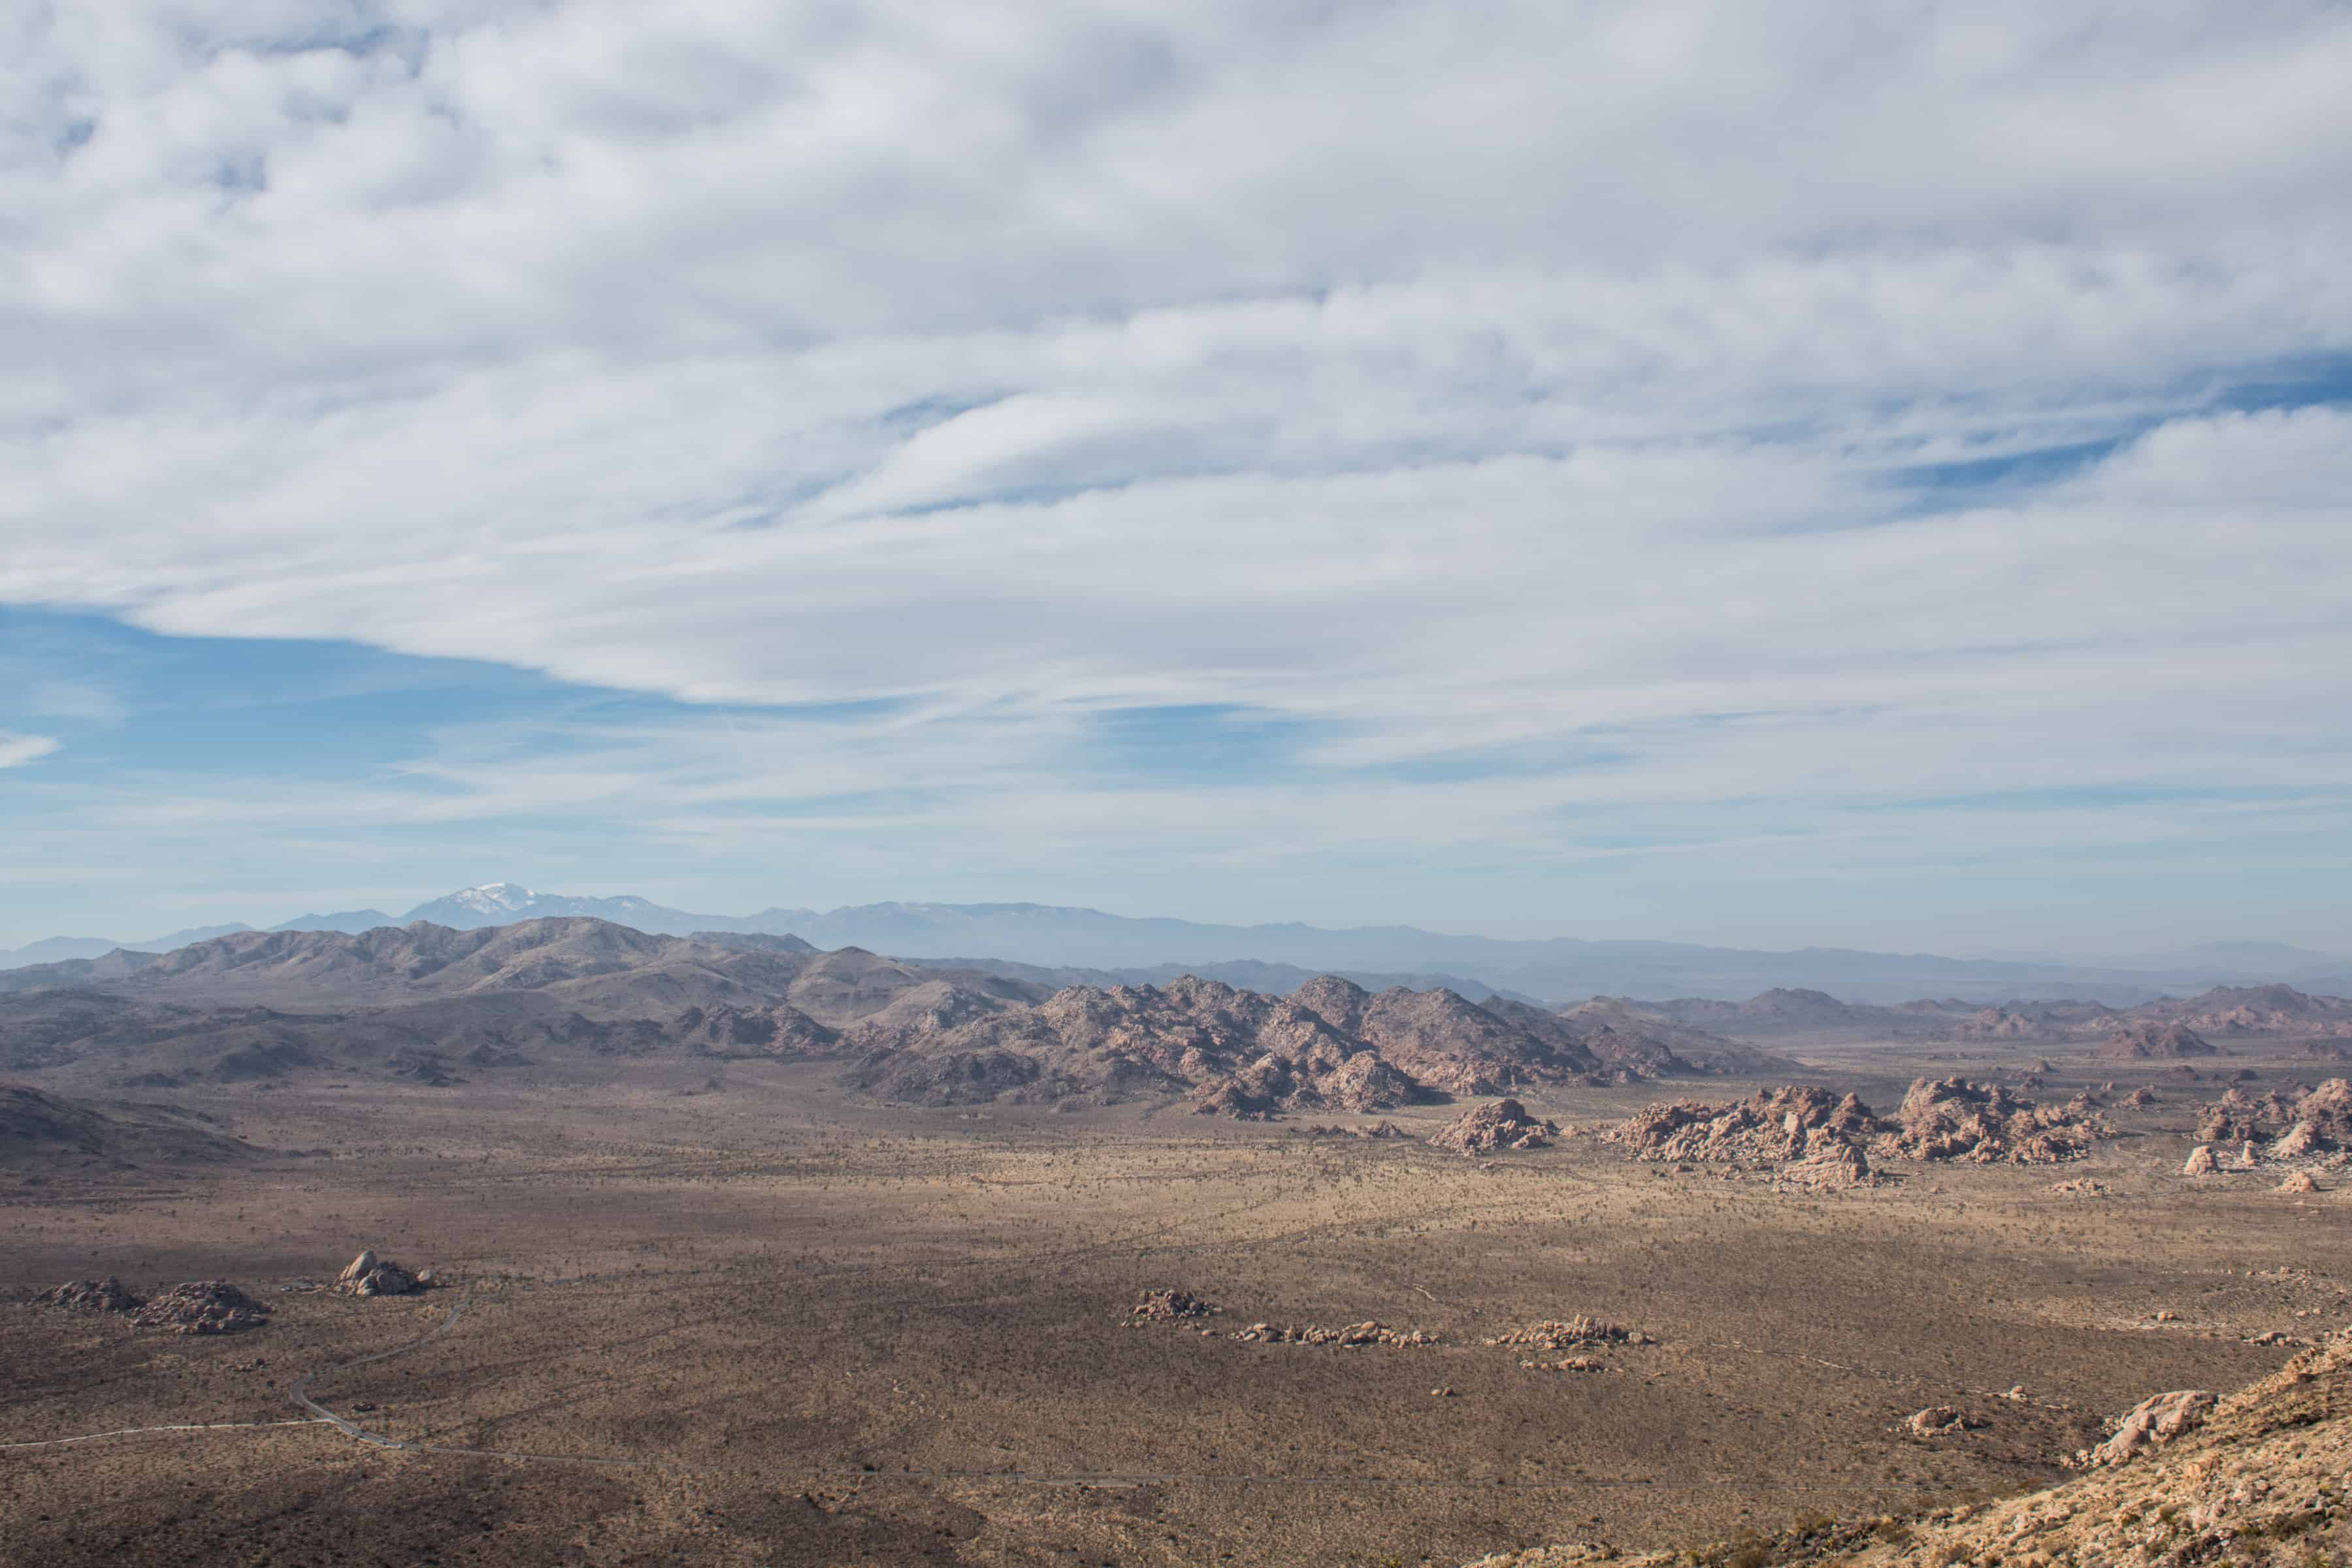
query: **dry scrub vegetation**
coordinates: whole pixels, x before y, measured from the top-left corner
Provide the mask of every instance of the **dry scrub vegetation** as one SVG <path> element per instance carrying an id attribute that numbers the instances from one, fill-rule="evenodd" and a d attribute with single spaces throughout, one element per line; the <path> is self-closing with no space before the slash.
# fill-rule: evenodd
<path id="1" fill-rule="evenodd" d="M 1449 1563 L 1546 1542 L 1609 1540 L 1627 1548 L 1782 1538 L 1797 1521 L 1890 1518 L 2050 1486 L 2115 1415 L 2164 1389 L 2238 1389 L 2344 1321 L 2352 1257 L 2336 1180 L 2294 1195 L 2262 1175 L 2179 1175 L 2206 1094 L 2105 1109 L 2115 1130 L 2069 1164 L 2070 1192 L 2027 1165 L 1906 1163 L 1901 1183 L 1811 1192 L 1731 1164 L 1638 1161 L 1597 1135 L 1656 1098 L 1654 1086 L 1520 1089 L 1527 1116 L 1562 1135 L 1471 1157 L 1428 1143 L 1464 1106 L 1388 1110 L 1408 1138 L 1311 1138 L 1161 1109 L 893 1110 L 853 1104 L 812 1064 L 648 1062 L 557 1084 L 226 1088 L 190 1100 L 258 1149 L 331 1149 L 307 1159 L 1 1173 L 0 1442 L 0 1559 L 10 1562 Z M 226 1279 L 272 1310 L 267 1325 L 220 1337 L 143 1331 L 125 1314 L 37 1305 L 41 1290 L 109 1277 L 149 1298 L 183 1280 Z M 1876 1049 L 1811 1055 L 1814 1078 L 1892 1107 L 1916 1076 L 2000 1071 L 1995 1041 L 1965 1060 Z M 362 1245 L 434 1266 L 443 1290 L 365 1298 L 328 1289 Z M 250 1425 L 55 1443 L 111 1429 L 299 1420 L 289 1388 L 309 1373 L 313 1398 L 406 1450 L 371 1447 L 326 1425 Z M 1249 1333 L 1250 1329 L 1370 1322 L 1425 1338 L 1404 1347 Z M 1966 1418 L 1919 1436 L 1906 1423 L 1929 1407 Z M 1217 1312 L 1132 1310 L 1151 1300 L 1214 1302 Z"/>

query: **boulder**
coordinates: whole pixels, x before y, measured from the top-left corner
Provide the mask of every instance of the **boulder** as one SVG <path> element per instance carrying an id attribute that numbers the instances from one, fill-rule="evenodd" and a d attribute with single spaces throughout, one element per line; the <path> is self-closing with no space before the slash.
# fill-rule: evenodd
<path id="1" fill-rule="evenodd" d="M 2182 1173 L 2187 1176 L 2197 1176 L 2214 1173 L 2218 1168 L 2211 1146 L 2208 1144 L 2198 1144 L 2191 1152 L 2184 1164 Z"/>
<path id="2" fill-rule="evenodd" d="M 335 1292 L 362 1298 L 409 1294 L 430 1287 L 426 1279 L 390 1260 L 380 1258 L 373 1249 L 364 1249 L 341 1272 L 334 1287 Z"/>

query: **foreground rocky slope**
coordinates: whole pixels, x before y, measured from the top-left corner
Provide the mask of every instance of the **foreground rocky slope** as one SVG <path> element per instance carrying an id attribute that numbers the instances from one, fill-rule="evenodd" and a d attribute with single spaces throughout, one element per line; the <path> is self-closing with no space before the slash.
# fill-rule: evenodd
<path id="1" fill-rule="evenodd" d="M 2320 1565 L 2352 1561 L 2352 1335 L 2340 1334 L 2294 1358 L 2276 1373 L 2218 1400 L 2201 1390 L 2167 1391 L 2116 1418 L 2108 1442 L 2071 1460 L 2085 1473 L 2045 1490 L 1988 1504 L 1954 1506 L 1907 1518 L 1801 1522 L 1779 1534 L 1674 1552 L 1626 1554 L 1609 1545 L 1563 1545 L 1488 1556 L 1473 1568 L 1561 1568 L 1609 1561 L 1627 1567 L 1825 1565 L 2111 1564 L 2125 1568 L 2203 1563 Z"/>

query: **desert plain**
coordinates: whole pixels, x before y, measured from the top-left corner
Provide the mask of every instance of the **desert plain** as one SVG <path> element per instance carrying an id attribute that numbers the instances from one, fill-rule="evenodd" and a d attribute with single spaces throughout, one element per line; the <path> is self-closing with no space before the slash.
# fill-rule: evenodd
<path id="1" fill-rule="evenodd" d="M 1885 1109 L 1919 1076 L 2041 1077 L 2044 1101 L 2101 1087 L 2112 1133 L 2064 1166 L 1883 1162 L 1885 1184 L 1805 1191 L 1757 1168 L 1633 1159 L 1605 1131 L 1662 1099 L 1738 1100 L 1769 1080 L 1547 1085 L 1513 1092 L 1562 1131 L 1546 1146 L 1466 1157 L 1425 1142 L 1464 1103 L 1237 1122 L 1168 1100 L 1087 1107 L 875 1105 L 814 1062 L 620 1059 L 452 1088 L 321 1077 L 175 1089 L 172 1105 L 268 1152 L 247 1162 L 22 1162 L 0 1173 L 0 1560 L 35 1563 L 1447 1563 L 1547 1542 L 1594 1539 L 1643 1547 L 1772 1533 L 1811 1518 L 1897 1514 L 2050 1485 L 2108 1418 L 2158 1390 L 2246 1384 L 2346 1318 L 2352 1247 L 2340 1192 L 2282 1193 L 2273 1174 L 2183 1175 L 2200 1110 L 2241 1071 L 2250 1089 L 2319 1075 L 2284 1044 L 2242 1043 L 2195 1082 L 2168 1060 L 2117 1064 L 2032 1042 L 1782 1036 L 1771 1043 L 1815 1081 Z M 272 1310 L 266 1328 L 219 1336 L 174 1335 L 33 1303 L 58 1282 L 108 1275 L 146 1294 L 179 1279 L 230 1279 Z M 362 1247 L 437 1275 L 431 1292 L 362 1300 L 323 1289 Z M 1549 1353 L 1486 1340 L 1580 1315 L 1633 1331 L 1562 1370 Z M 1371 1322 L 1433 1344 L 1271 1342 L 1249 1330 Z M 1155 1320 L 1132 1310 L 1147 1292 L 1171 1289 L 1215 1306 L 1214 1314 Z M 1969 1424 L 1921 1436 L 1908 1417 L 1941 1405 Z M 360 1435 L 294 1403 L 299 1389 Z"/>

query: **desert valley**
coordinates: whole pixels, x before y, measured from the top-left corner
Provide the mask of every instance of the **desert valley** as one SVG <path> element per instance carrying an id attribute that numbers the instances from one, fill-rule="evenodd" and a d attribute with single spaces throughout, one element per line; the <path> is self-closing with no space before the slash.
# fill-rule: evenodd
<path id="1" fill-rule="evenodd" d="M 501 0 L 23 0 L 0 7 L 0 1568 L 2347 1568 L 2352 1563 L 2352 0 L 1577 4 Z"/>
<path id="2" fill-rule="evenodd" d="M 1066 984 L 1015 963 L 932 963 L 748 932 L 658 936 L 584 916 L 487 926 L 258 932 L 0 972 L 0 1271 L 11 1305 L 0 1370 L 0 1556 L 30 1563 L 1464 1563 L 1499 1552 L 1533 1565 L 1659 1549 L 1717 1563 L 2011 1560 L 2039 1541 L 2086 1561 L 2332 1561 L 2347 1548 L 2343 1379 L 2330 1340 L 2352 1308 L 2352 1239 L 2342 1207 L 2352 1141 L 2352 1003 L 2273 984 L 2145 1003 L 1853 1004 L 1801 989 L 1729 1000 L 1536 1002 L 1317 976 L 1279 995 L 1202 978 Z M 2285 1429 L 2300 1446 L 2252 1488 L 2234 1466 Z M 2123 1424 L 2151 1395 L 2197 1395 Z"/>

